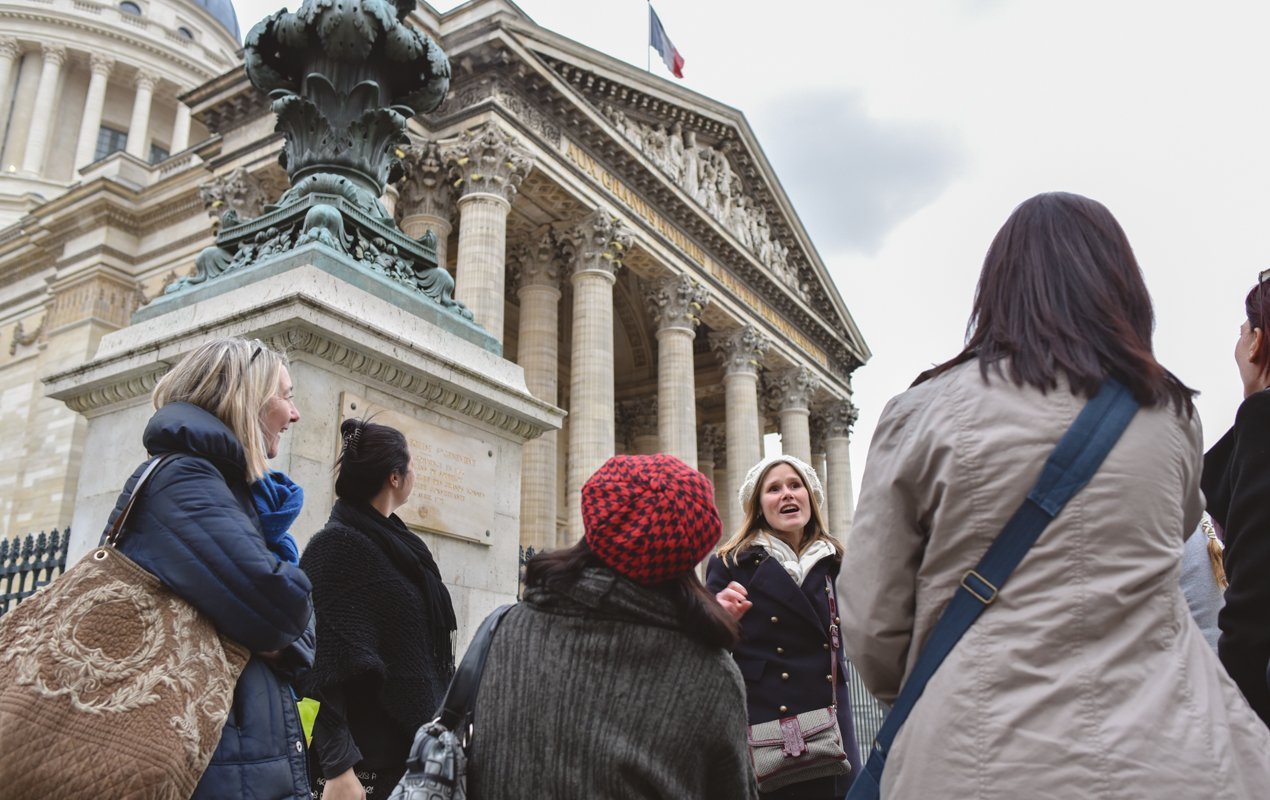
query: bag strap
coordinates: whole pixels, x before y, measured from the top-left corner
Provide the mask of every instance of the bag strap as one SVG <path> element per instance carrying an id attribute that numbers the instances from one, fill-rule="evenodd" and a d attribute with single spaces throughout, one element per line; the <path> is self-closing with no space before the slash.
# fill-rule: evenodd
<path id="1" fill-rule="evenodd" d="M 1046 461 L 1042 473 L 1024 501 L 974 569 L 965 572 L 957 590 L 937 622 L 877 736 L 865 768 L 879 785 L 887 754 L 899 730 L 933 674 L 980 614 L 997 599 L 1002 586 L 1047 526 L 1077 492 L 1088 483 L 1138 410 L 1138 404 L 1127 388 L 1110 376 L 1079 414 Z"/>
<path id="2" fill-rule="evenodd" d="M 473 702 L 483 671 L 486 659 L 497 627 L 504 616 L 514 605 L 508 604 L 498 608 L 482 621 L 458 667 L 436 716 L 436 721 L 449 730 L 454 730 L 471 713 Z"/>
<path id="3" fill-rule="evenodd" d="M 139 476 L 124 507 L 114 521 L 106 537 L 105 546 L 118 547 L 124 525 L 136 501 L 141 495 L 141 491 L 147 481 L 158 467 L 173 454 L 169 453 L 153 458 Z"/>
<path id="4" fill-rule="evenodd" d="M 832 578 L 826 574 L 826 587 L 830 624 L 828 629 L 831 647 L 830 657 L 831 661 L 831 707 L 836 709 L 838 704 L 837 686 L 838 682 L 838 664 L 841 645 L 835 589 Z"/>

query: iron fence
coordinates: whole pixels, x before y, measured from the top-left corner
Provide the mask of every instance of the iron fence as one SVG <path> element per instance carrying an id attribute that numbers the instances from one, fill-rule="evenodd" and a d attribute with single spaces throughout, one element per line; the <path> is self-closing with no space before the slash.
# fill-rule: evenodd
<path id="1" fill-rule="evenodd" d="M 866 760 L 869 752 L 882 724 L 886 711 L 883 705 L 868 692 L 854 667 L 848 659 L 847 667 L 848 673 L 848 685 L 852 716 L 857 740 L 861 751 L 862 760 Z"/>
<path id="2" fill-rule="evenodd" d="M 0 540 L 0 615 L 4 614 L 38 589 L 50 582 L 65 570 L 70 529 L 59 532 L 56 528 L 50 533 L 29 534 Z"/>

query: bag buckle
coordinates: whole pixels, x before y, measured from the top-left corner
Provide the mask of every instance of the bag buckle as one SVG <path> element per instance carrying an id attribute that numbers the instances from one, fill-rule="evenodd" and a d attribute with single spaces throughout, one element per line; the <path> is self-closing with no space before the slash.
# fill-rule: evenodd
<path id="1" fill-rule="evenodd" d="M 784 756 L 788 758 L 797 757 L 808 751 L 801 729 L 799 721 L 796 716 L 779 719 L 779 725 L 782 737 L 782 747 Z"/>
<path id="2" fill-rule="evenodd" d="M 972 568 L 964 574 L 960 582 L 961 587 L 965 589 L 978 600 L 986 606 L 991 605 L 996 599 L 999 589 Z"/>

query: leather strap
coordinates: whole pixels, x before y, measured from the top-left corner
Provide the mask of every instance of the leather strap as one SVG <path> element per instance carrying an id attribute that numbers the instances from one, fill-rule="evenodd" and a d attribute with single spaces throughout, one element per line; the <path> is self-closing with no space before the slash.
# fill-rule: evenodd
<path id="1" fill-rule="evenodd" d="M 836 599 L 833 581 L 827 574 L 825 579 L 830 621 L 829 631 L 831 650 L 831 701 L 830 706 L 837 710 L 837 690 L 839 653 L 841 646 Z"/>
<path id="2" fill-rule="evenodd" d="M 436 721 L 449 730 L 454 731 L 466 720 L 470 723 L 473 710 L 473 704 L 483 671 L 485 662 L 497 627 L 505 615 L 514 605 L 508 604 L 498 608 L 482 622 L 457 669 L 436 716 Z M 459 738 L 465 739 L 464 731 Z"/>
<path id="3" fill-rule="evenodd" d="M 158 466 L 174 454 L 169 453 L 152 459 L 138 478 L 124 507 L 113 523 L 107 535 L 105 545 L 118 548 L 124 525 L 136 501 L 141 495 L 141 491 L 146 482 L 158 467 Z"/>
<path id="4" fill-rule="evenodd" d="M 858 781 L 846 800 L 852 800 L 879 786 L 888 753 L 896 735 L 935 672 L 980 614 L 996 600 L 1003 585 L 1047 526 L 1075 494 L 1089 482 L 1140 407 L 1127 388 L 1110 376 L 1079 414 L 1046 461 L 1041 474 L 1028 495 L 974 569 L 964 574 L 959 587 L 937 622 L 877 736 L 864 768 L 872 781 Z"/>

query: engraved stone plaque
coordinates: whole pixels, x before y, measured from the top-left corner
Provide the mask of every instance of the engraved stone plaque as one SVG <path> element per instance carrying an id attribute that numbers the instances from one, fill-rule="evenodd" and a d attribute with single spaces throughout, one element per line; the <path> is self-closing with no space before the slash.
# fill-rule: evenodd
<path id="1" fill-rule="evenodd" d="M 369 403 L 358 396 L 346 392 L 341 394 L 341 419 L 372 417 L 371 421 L 398 429 L 405 435 L 411 452 L 415 478 L 414 490 L 406 503 L 395 512 L 408 527 L 490 545 L 495 516 L 494 499 L 496 467 L 495 449 L 491 444 L 474 437 L 460 434 Z"/>

